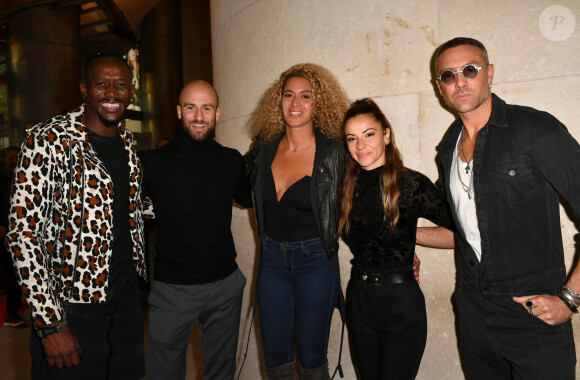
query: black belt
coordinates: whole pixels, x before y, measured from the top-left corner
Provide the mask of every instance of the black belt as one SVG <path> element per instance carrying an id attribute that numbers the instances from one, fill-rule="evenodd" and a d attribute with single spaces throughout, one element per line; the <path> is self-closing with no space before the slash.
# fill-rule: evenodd
<path id="1" fill-rule="evenodd" d="M 353 267 L 351 275 L 359 281 L 377 286 L 381 286 L 383 284 L 396 284 L 403 283 L 409 281 L 415 280 L 413 272 L 397 273 L 385 273 L 373 272 Z"/>

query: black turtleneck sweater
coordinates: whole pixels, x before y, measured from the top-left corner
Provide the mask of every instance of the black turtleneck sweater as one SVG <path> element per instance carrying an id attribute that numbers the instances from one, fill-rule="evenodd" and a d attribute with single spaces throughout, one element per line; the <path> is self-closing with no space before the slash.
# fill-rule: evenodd
<path id="1" fill-rule="evenodd" d="M 212 139 L 196 141 L 183 134 L 179 139 L 158 150 L 144 152 L 141 157 L 143 166 L 143 194 L 152 200 L 157 227 L 156 253 L 154 277 L 156 281 L 185 285 L 204 284 L 220 280 L 230 275 L 237 268 L 235 248 L 231 232 L 232 200 L 245 207 L 251 207 L 249 183 L 242 157 L 237 150 L 224 147 Z"/>
<path id="2" fill-rule="evenodd" d="M 417 224 L 418 218 L 425 218 L 440 226 L 453 230 L 454 226 L 448 204 L 442 194 L 428 178 L 421 173 L 406 169 L 397 179 L 400 195 L 397 202 L 400 214 L 398 222 L 394 229 L 390 229 L 390 218 L 384 216 L 379 179 L 383 166 L 368 171 L 361 169 L 357 179 L 354 193 L 353 206 L 349 215 L 350 229 L 346 241 L 354 256 L 352 261 L 353 265 L 373 269 L 396 272 L 410 271 L 412 266 L 415 248 Z"/>

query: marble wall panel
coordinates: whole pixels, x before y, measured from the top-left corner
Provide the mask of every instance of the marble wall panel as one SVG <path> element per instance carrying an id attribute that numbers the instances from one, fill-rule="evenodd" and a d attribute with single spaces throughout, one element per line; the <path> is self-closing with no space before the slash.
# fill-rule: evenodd
<path id="1" fill-rule="evenodd" d="M 251 140 L 248 129 L 248 125 L 249 116 L 244 115 L 230 119 L 226 119 L 222 117 L 221 121 L 216 125 L 216 140 L 221 144 L 238 150 L 243 155 L 248 152 L 250 146 Z M 222 116 L 226 111 L 225 106 L 222 106 Z"/>
<path id="2" fill-rule="evenodd" d="M 382 97 L 374 99 L 377 104 L 386 116 L 392 126 L 395 137 L 396 144 L 402 155 L 405 166 L 412 169 L 422 172 L 422 161 L 420 158 L 420 152 L 421 148 L 419 136 L 418 113 L 419 108 L 418 103 L 419 97 L 415 94 L 404 94 L 406 95 Z"/>
<path id="3" fill-rule="evenodd" d="M 551 77 L 560 77 L 580 74 L 580 30 L 577 25 L 580 21 L 580 2 L 573 0 L 560 0 L 556 2 L 549 0 L 510 0 L 509 4 L 501 0 L 485 1 L 443 0 L 439 2 L 439 43 L 457 36 L 467 36 L 477 38 L 486 46 L 491 62 L 502 67 L 510 67 L 512 70 L 502 70 L 495 74 L 498 82 L 516 82 Z M 565 40 L 553 41 L 547 37 L 560 30 L 565 35 L 567 29 L 572 32 Z M 541 23 L 542 14 L 545 10 L 548 23 Z M 575 28 L 570 26 L 576 24 Z"/>
<path id="4" fill-rule="evenodd" d="M 252 332 L 249 336 L 249 344 L 248 341 L 248 335 L 250 332 L 250 324 L 254 311 L 254 303 L 256 292 L 256 282 L 259 254 L 259 241 L 254 223 L 246 218 L 241 218 L 234 215 L 231 226 L 237 253 L 237 262 L 240 269 L 244 274 L 246 278 L 246 288 L 245 286 L 242 305 L 240 329 L 238 343 L 238 371 L 241 364 L 247 345 L 248 347 L 248 357 L 251 358 L 245 362 L 243 371 L 244 379 L 257 379 L 262 377 L 263 366 L 261 344 L 259 337 L 256 333 L 258 326 L 257 313 L 252 328 Z M 266 378 L 264 374 L 262 378 Z"/>
<path id="5" fill-rule="evenodd" d="M 224 111 L 223 116 L 225 120 L 242 115 L 247 115 L 253 112 L 260 98 L 264 92 L 277 78 L 281 72 L 280 59 L 280 34 L 278 30 L 280 21 L 279 6 L 277 1 L 259 1 L 251 6 L 242 10 L 229 20 L 227 26 L 219 29 L 212 34 L 214 69 L 214 83 L 219 93 L 224 95 L 220 98 Z M 216 15 L 212 15 L 212 24 L 219 23 L 216 19 Z"/>
<path id="6" fill-rule="evenodd" d="M 336 74 L 351 97 L 356 98 L 372 95 L 388 95 L 412 92 L 426 87 L 430 76 L 428 63 L 430 54 L 436 46 L 436 1 L 409 0 L 404 2 L 384 1 L 355 2 L 348 0 L 323 0 L 309 3 L 299 2 L 281 2 L 282 22 L 280 26 L 283 62 L 288 66 L 303 61 L 318 63 L 328 68 Z"/>
<path id="7" fill-rule="evenodd" d="M 240 12 L 258 2 L 260 0 L 237 0 L 233 1 L 229 0 L 210 0 L 211 7 L 212 21 L 212 36 L 224 27 L 229 28 L 228 22 Z"/>
<path id="8" fill-rule="evenodd" d="M 436 181 L 439 176 L 436 160 L 437 152 L 437 147 L 448 129 L 455 119 L 456 116 L 442 108 L 441 103 L 433 90 L 419 93 L 419 137 L 421 148 L 420 154 L 423 169 L 422 172 L 429 177 L 432 181 Z"/>

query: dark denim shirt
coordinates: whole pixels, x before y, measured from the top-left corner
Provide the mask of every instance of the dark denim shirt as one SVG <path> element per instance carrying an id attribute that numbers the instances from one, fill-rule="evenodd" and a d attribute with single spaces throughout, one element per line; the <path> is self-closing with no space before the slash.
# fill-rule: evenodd
<path id="1" fill-rule="evenodd" d="M 497 96 L 493 95 L 491 116 L 486 126 L 479 131 L 473 157 L 476 212 L 481 239 L 482 256 L 480 264 L 471 247 L 465 239 L 462 227 L 458 222 L 449 187 L 450 169 L 457 140 L 462 127 L 461 119 L 455 121 L 439 146 L 442 175 L 440 182 L 447 195 L 456 224 L 460 258 L 460 285 L 472 284 L 480 287 L 484 295 L 495 296 L 555 293 L 565 281 L 565 269 L 559 210 L 559 194 L 569 203 L 576 217 L 580 216 L 580 147 L 563 124 L 551 115 L 531 108 L 507 104 Z"/>

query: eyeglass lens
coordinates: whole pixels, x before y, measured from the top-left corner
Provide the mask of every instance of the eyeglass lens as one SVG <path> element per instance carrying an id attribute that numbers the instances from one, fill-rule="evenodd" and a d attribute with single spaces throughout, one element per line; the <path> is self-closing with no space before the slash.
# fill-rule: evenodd
<path id="1" fill-rule="evenodd" d="M 461 72 L 464 78 L 470 80 L 475 79 L 479 72 L 478 68 L 474 65 L 469 64 L 465 66 Z M 457 73 L 450 70 L 445 70 L 441 75 L 441 81 L 445 84 L 450 85 L 455 83 Z"/>

